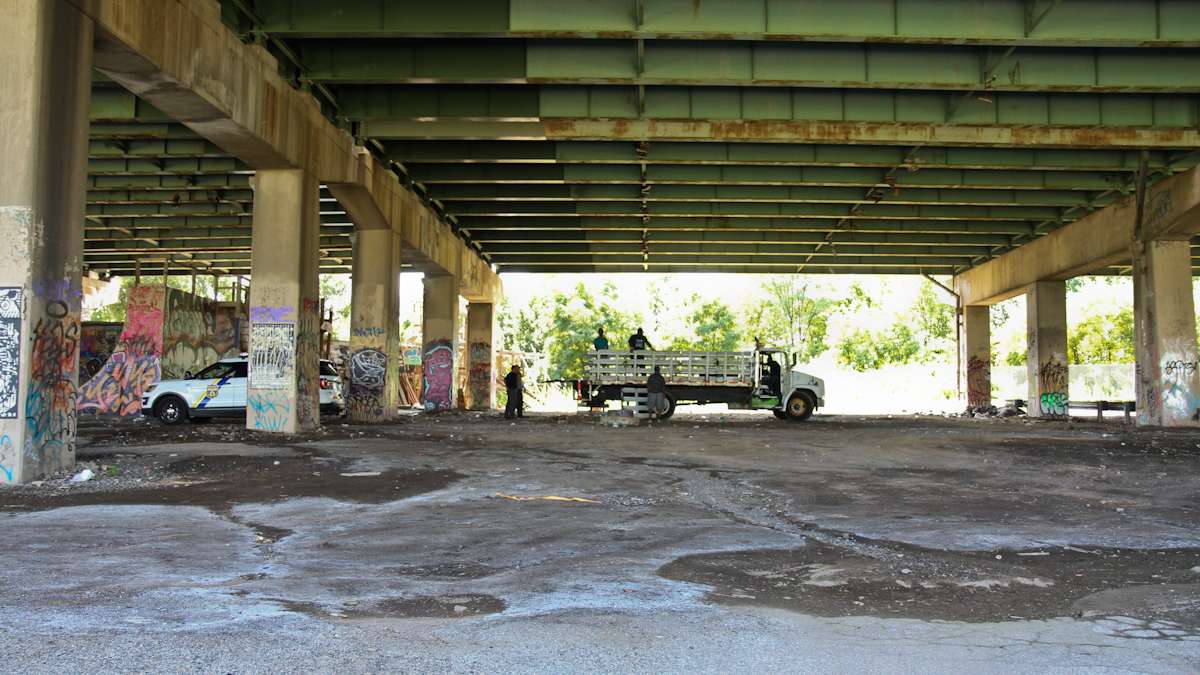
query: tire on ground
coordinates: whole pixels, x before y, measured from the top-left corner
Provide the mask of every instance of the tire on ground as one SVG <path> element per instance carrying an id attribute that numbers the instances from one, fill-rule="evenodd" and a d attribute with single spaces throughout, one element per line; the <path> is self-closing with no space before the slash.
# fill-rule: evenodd
<path id="1" fill-rule="evenodd" d="M 786 418 L 792 421 L 803 421 L 808 419 L 814 413 L 816 406 L 816 400 L 814 395 L 807 391 L 796 391 L 788 400 L 786 408 Z"/>
<path id="2" fill-rule="evenodd" d="M 177 396 L 164 396 L 156 402 L 154 408 L 155 416 L 163 423 L 169 425 L 177 424 L 189 418 L 187 403 Z"/>

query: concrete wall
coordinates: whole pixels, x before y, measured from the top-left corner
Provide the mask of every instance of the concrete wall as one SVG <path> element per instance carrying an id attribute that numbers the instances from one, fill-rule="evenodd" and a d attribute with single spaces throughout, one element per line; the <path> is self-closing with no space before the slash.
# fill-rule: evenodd
<path id="1" fill-rule="evenodd" d="M 162 375 L 164 379 L 181 378 L 189 371 L 194 373 L 221 358 L 238 355 L 240 348 L 240 334 L 244 321 L 233 306 L 219 304 L 211 300 L 176 289 L 168 289 L 164 321 L 162 359 Z"/>

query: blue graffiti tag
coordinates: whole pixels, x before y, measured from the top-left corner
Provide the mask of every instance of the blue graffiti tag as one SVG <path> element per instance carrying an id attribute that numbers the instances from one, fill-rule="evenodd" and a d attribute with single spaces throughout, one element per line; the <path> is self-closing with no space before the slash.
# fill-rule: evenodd
<path id="1" fill-rule="evenodd" d="M 9 482 L 13 481 L 15 466 L 15 453 L 12 441 L 8 434 L 0 435 L 0 471 L 5 475 L 5 479 Z M 6 462 L 11 462 L 13 465 L 6 465 Z"/>
<path id="2" fill-rule="evenodd" d="M 291 415 L 291 406 L 287 401 L 276 400 L 269 396 L 252 395 L 247 398 L 248 405 L 254 412 L 254 428 L 269 431 L 279 431 L 285 429 Z"/>

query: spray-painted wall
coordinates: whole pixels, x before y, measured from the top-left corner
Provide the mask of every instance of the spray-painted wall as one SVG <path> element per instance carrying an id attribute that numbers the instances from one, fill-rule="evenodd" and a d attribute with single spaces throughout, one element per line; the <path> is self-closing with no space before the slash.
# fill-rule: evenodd
<path id="1" fill-rule="evenodd" d="M 196 372 L 221 358 L 237 354 L 240 347 L 240 320 L 234 308 L 176 289 L 168 289 L 167 302 L 163 332 L 162 375 L 164 379 L 182 378 L 188 372 Z"/>
<path id="2" fill-rule="evenodd" d="M 126 311 L 126 320 L 118 345 L 102 369 L 81 387 L 78 402 L 78 411 L 98 414 L 134 415 L 140 413 L 142 392 L 160 379 L 166 294 L 164 286 L 138 286 L 129 289 Z"/>
<path id="3" fill-rule="evenodd" d="M 163 378 L 181 378 L 188 372 L 196 372 L 219 359 L 239 351 L 241 321 L 234 309 L 179 290 L 156 286 L 137 286 L 129 290 L 125 323 L 116 346 L 104 366 L 82 386 L 78 402 L 78 411 L 96 414 L 140 415 L 142 393 Z"/>
<path id="4" fill-rule="evenodd" d="M 81 330 L 79 364 L 79 382 L 85 383 L 103 369 L 113 352 L 117 349 L 124 326 L 122 323 L 95 322 L 83 322 Z"/>

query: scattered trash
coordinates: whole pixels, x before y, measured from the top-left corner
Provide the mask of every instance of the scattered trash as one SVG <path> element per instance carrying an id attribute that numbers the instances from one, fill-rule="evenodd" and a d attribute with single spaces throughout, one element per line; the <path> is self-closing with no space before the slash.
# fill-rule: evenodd
<path id="1" fill-rule="evenodd" d="M 70 481 L 72 483 L 80 483 L 88 481 L 94 478 L 95 474 L 91 469 L 86 468 L 73 476 Z"/>
<path id="2" fill-rule="evenodd" d="M 466 612 L 468 608 L 463 605 L 455 605 L 452 610 L 456 613 L 462 613 Z"/>
<path id="3" fill-rule="evenodd" d="M 542 496 L 521 496 L 507 495 L 499 492 L 494 496 L 515 501 L 533 501 L 538 500 L 588 503 L 599 504 L 599 501 L 580 497 L 566 497 L 554 495 Z"/>
<path id="4" fill-rule="evenodd" d="M 1043 551 L 1034 551 L 1030 552 L 1018 552 L 1017 555 L 1022 556 L 1045 556 L 1049 555 L 1049 552 Z"/>
<path id="5" fill-rule="evenodd" d="M 276 466 L 278 466 L 282 463 L 278 460 L 276 460 L 272 463 Z"/>
<path id="6" fill-rule="evenodd" d="M 343 477 L 376 477 L 381 475 L 381 472 L 376 471 L 374 472 L 348 472 L 339 474 Z"/>
<path id="7" fill-rule="evenodd" d="M 1063 546 L 1063 549 L 1081 553 L 1090 554 L 1094 554 L 1095 551 L 1088 550 L 1068 545 Z"/>

